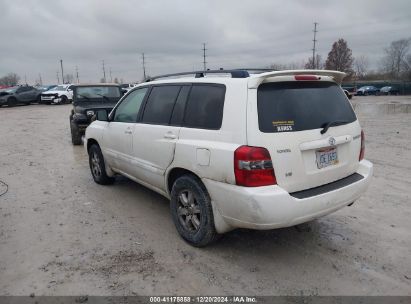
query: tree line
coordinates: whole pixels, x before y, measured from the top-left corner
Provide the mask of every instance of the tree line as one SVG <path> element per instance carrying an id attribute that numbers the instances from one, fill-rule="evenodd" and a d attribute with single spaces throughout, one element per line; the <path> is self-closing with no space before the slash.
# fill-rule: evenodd
<path id="1" fill-rule="evenodd" d="M 367 80 L 380 80 L 385 79 L 411 81 L 411 55 L 410 50 L 411 42 L 411 38 L 393 41 L 388 47 L 383 50 L 384 55 L 379 63 L 379 71 L 374 71 L 369 69 L 369 59 L 364 55 L 354 58 L 351 50 L 348 46 L 347 41 L 342 38 L 334 42 L 325 62 L 323 62 L 321 55 L 317 54 L 314 59 L 311 57 L 304 62 L 300 63 L 296 62 L 287 64 L 271 64 L 270 68 L 277 70 L 296 69 L 319 69 L 336 70 L 344 72 L 348 74 L 348 79 Z M 19 83 L 20 77 L 14 73 L 10 73 L 0 78 L 0 86 L 14 86 Z M 75 80 L 72 74 L 67 74 L 64 79 L 66 83 L 71 83 Z M 115 77 L 114 82 L 123 82 Z M 101 82 L 105 82 L 105 79 L 101 79 Z"/>
<path id="2" fill-rule="evenodd" d="M 411 42 L 411 38 L 393 41 L 387 48 L 383 49 L 383 55 L 379 63 L 379 69 L 375 71 L 369 69 L 369 62 L 367 56 L 362 55 L 354 58 L 346 40 L 340 39 L 334 42 L 325 62 L 322 61 L 322 57 L 318 54 L 313 58 L 311 57 L 306 61 L 301 64 L 297 63 L 285 64 L 273 64 L 269 67 L 280 70 L 304 68 L 307 69 L 318 69 L 337 70 L 347 73 L 348 78 L 362 80 L 380 80 L 385 79 L 411 81 L 411 55 L 410 50 Z"/>
<path id="3" fill-rule="evenodd" d="M 0 85 L 3 86 L 14 86 L 18 84 L 20 79 L 20 77 L 16 74 L 14 73 L 10 73 L 0 78 Z"/>

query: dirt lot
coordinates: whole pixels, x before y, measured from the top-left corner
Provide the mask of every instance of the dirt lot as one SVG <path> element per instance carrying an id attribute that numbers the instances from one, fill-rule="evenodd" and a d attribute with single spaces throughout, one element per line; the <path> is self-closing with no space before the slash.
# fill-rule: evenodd
<path id="1" fill-rule="evenodd" d="M 192 295 L 222 295 L 227 294 L 276 295 L 411 295 L 411 108 L 401 104 L 411 104 L 411 97 L 356 97 L 354 101 L 366 134 L 366 157 L 375 164 L 375 177 L 367 193 L 351 207 L 315 221 L 295 227 L 270 231 L 255 231 L 239 230 L 229 233 L 213 246 L 203 249 L 192 248 L 179 238 L 171 220 L 167 200 L 153 192 L 122 177 L 112 186 L 99 186 L 94 183 L 89 172 L 87 156 L 82 147 L 72 147 L 70 140 L 68 118 L 70 105 L 58 106 L 37 105 L 0 109 L 0 179 L 8 184 L 8 192 L 0 198 L 0 295 L 142 295 L 165 294 Z M 408 110 L 392 110 L 388 103 L 409 109 L 408 114 L 400 113 Z M 382 105 L 376 110 L 372 107 L 375 102 Z M 6 187 L 0 184 L 0 194 Z"/>

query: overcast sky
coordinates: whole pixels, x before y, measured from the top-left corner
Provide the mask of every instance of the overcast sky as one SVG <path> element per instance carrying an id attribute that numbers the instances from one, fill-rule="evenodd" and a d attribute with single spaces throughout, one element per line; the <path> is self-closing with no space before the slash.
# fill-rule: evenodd
<path id="1" fill-rule="evenodd" d="M 303 62 L 311 55 L 313 22 L 318 22 L 318 52 L 325 59 L 333 42 L 339 38 L 346 39 L 355 56 L 366 55 L 369 60 L 371 68 L 376 69 L 384 50 L 393 40 L 411 37 L 411 0 L 346 0 L 342 1 L 316 0 L 275 1 L 263 0 L 244 1 L 238 0 L 140 0 L 64 0 L 0 0 L 0 77 L 11 71 L 19 74 L 24 83 L 25 74 L 29 83 L 33 83 L 41 75 L 44 83 L 57 83 L 56 72 L 60 71 L 59 58 L 64 60 L 64 72 L 75 75 L 75 67 L 78 66 L 80 82 L 94 82 L 103 77 L 102 62 L 104 58 L 106 69 L 106 78 L 110 80 L 110 68 L 113 76 L 128 82 L 140 80 L 143 76 L 141 54 L 146 53 L 146 67 L 148 75 L 202 69 L 202 43 L 207 42 L 207 68 L 265 67 L 273 63 Z"/>

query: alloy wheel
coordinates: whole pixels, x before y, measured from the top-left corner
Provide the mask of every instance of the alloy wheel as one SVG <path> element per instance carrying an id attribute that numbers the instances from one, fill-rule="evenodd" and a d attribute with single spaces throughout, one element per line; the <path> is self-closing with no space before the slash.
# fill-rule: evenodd
<path id="1" fill-rule="evenodd" d="M 100 159 L 97 153 L 93 152 L 91 159 L 91 169 L 93 174 L 96 178 L 100 177 L 102 173 L 100 165 Z"/>
<path id="2" fill-rule="evenodd" d="M 192 191 L 187 189 L 180 192 L 178 196 L 178 208 L 177 213 L 180 224 L 184 227 L 184 229 L 190 232 L 195 232 L 199 230 L 201 221 L 201 211 L 197 201 L 196 200 Z"/>

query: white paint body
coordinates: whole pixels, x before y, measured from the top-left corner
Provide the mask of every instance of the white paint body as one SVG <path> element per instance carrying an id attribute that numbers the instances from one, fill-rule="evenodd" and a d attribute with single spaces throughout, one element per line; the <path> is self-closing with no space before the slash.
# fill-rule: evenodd
<path id="1" fill-rule="evenodd" d="M 341 82 L 344 74 L 339 72 L 313 71 L 304 70 L 275 72 L 253 75 L 247 78 L 236 78 L 216 77 L 171 79 L 139 84 L 137 88 L 148 84 L 185 83 L 215 83 L 224 84 L 226 88 L 222 125 L 219 130 L 209 130 L 139 123 L 131 124 L 95 121 L 86 129 L 85 148 L 90 139 L 97 141 L 102 150 L 108 174 L 112 175 L 116 173 L 126 176 L 169 198 L 168 179 L 170 171 L 175 168 L 181 168 L 196 174 L 203 182 L 211 197 L 217 233 L 223 233 L 236 228 L 270 229 L 295 225 L 333 212 L 355 201 L 368 187 L 373 170 L 372 164 L 366 160 L 358 161 L 361 142 L 358 135 L 362 132 L 358 119 L 352 123 L 330 128 L 326 134 L 320 134 L 319 129 L 295 132 L 273 133 L 264 133 L 259 130 L 257 110 L 257 88 L 261 83 L 268 82 L 295 81 L 293 74 L 312 74 L 321 75 L 321 81 L 334 81 Z M 234 173 L 234 150 L 243 145 L 265 147 L 270 153 L 278 185 L 259 187 L 247 187 L 237 186 Z M 294 198 L 290 193 L 323 185 L 339 180 L 355 173 L 361 174 L 364 178 L 347 186 L 332 191 L 302 199 Z M 340 162 L 336 165 L 321 169 L 315 166 L 315 149 L 329 146 L 329 140 L 331 136 L 335 138 Z M 290 149 L 291 153 L 277 153 L 282 149 Z M 292 176 L 287 176 L 287 172 L 292 172 Z"/>

